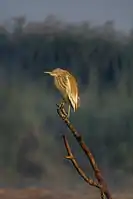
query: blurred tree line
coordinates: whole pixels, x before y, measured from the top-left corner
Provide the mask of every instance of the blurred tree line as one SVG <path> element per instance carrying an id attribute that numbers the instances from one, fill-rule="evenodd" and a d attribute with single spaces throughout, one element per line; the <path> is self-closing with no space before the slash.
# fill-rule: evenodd
<path id="1" fill-rule="evenodd" d="M 38 26 L 36 26 L 36 32 L 29 31 L 25 32 L 25 19 L 21 18 L 15 18 L 15 27 L 13 33 L 0 33 L 0 87 L 1 105 L 0 128 L 0 142 L 1 150 L 0 167 L 5 168 L 10 172 L 14 171 L 16 175 L 17 171 L 27 176 L 27 172 L 32 168 L 43 173 L 51 173 L 48 168 L 58 160 L 58 166 L 62 164 L 62 157 L 65 152 L 60 150 L 61 146 L 60 133 L 67 131 L 58 118 L 56 112 L 56 107 L 59 97 L 53 85 L 53 79 L 43 74 L 43 71 L 52 70 L 53 68 L 60 67 L 68 70 L 76 76 L 79 84 L 81 99 L 81 107 L 76 113 L 71 116 L 74 125 L 80 130 L 84 137 L 86 142 L 91 149 L 101 167 L 104 169 L 120 171 L 127 173 L 133 172 L 133 160 L 132 156 L 133 152 L 133 95 L 133 41 L 132 30 L 128 35 L 116 30 L 112 21 L 107 22 L 102 26 L 91 26 L 89 22 L 85 22 L 80 24 L 66 24 L 57 20 L 53 17 L 49 17 L 42 26 L 41 32 L 38 32 Z M 33 164 L 30 168 L 31 162 L 26 164 L 25 154 L 29 152 L 22 144 L 25 136 L 34 135 L 38 143 L 35 142 L 29 151 L 34 151 Z M 75 143 L 74 151 L 79 150 Z M 32 131 L 33 135 L 28 133 Z"/>

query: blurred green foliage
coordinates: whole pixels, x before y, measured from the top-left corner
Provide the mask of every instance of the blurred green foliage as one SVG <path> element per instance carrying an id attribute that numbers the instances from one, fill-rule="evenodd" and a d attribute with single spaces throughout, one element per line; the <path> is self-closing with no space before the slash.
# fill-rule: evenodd
<path id="1" fill-rule="evenodd" d="M 0 125 L 0 146 L 1 150 L 0 167 L 9 170 L 9 169 L 16 173 L 17 169 L 18 154 L 21 147 L 22 139 L 27 136 L 28 131 L 33 132 L 33 134 L 38 141 L 37 155 L 39 163 L 43 168 L 46 167 L 46 173 L 50 173 L 49 169 L 54 168 L 53 163 L 59 168 L 63 164 L 62 159 L 65 153 L 62 149 L 60 134 L 67 131 L 58 117 L 56 111 L 56 104 L 60 98 L 53 85 L 53 79 L 48 76 L 43 74 L 43 71 L 59 67 L 67 69 L 77 77 L 79 84 L 81 99 L 81 107 L 75 114 L 71 114 L 72 121 L 77 128 L 82 134 L 87 144 L 91 149 L 101 167 L 116 170 L 121 170 L 126 173 L 133 172 L 133 160 L 132 156 L 133 152 L 133 92 L 133 39 L 132 35 L 125 36 L 113 29 L 109 31 L 103 27 L 102 32 L 97 28 L 88 27 L 86 30 L 82 25 L 78 30 L 73 33 L 72 29 L 55 32 L 54 31 L 50 34 L 19 34 L 0 35 L 0 94 L 1 100 L 0 104 L 1 108 Z M 74 143 L 75 148 L 74 151 L 79 150 Z M 36 159 L 34 155 L 33 159 Z"/>

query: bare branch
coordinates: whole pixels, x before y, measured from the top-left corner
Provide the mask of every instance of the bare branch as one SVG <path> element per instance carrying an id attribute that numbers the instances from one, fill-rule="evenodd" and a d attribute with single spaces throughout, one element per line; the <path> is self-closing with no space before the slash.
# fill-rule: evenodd
<path id="1" fill-rule="evenodd" d="M 73 155 L 71 151 L 71 149 L 68 142 L 67 138 L 65 136 L 64 134 L 63 137 L 64 144 L 66 148 L 68 154 L 69 155 L 64 158 L 71 160 L 72 163 L 75 168 L 81 177 L 88 183 L 92 186 L 94 186 L 100 189 L 101 189 L 101 186 L 97 183 L 92 180 L 93 179 L 88 178 L 84 172 L 79 166 L 77 162 L 75 157 Z"/>
<path id="2" fill-rule="evenodd" d="M 66 124 L 67 126 L 70 130 L 73 135 L 82 149 L 89 160 L 94 172 L 95 176 L 98 181 L 98 182 L 101 186 L 101 195 L 103 199 L 105 197 L 102 195 L 105 195 L 107 199 L 112 199 L 112 197 L 108 189 L 107 184 L 106 184 L 100 171 L 90 150 L 86 145 L 81 136 L 76 130 L 70 122 L 66 116 L 65 109 L 64 111 L 64 107 L 61 103 L 61 105 L 57 105 L 58 107 L 57 112 L 61 118 Z"/>

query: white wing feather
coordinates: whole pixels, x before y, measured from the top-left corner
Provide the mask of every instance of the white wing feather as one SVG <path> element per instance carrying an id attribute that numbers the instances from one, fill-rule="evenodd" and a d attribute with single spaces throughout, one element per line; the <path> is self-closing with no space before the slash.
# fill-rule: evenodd
<path id="1" fill-rule="evenodd" d="M 72 91 L 72 85 L 70 83 L 69 78 L 70 77 L 66 76 L 67 82 L 66 93 L 67 91 L 68 96 L 74 110 L 75 111 L 76 110 L 76 106 L 78 98 L 77 94 L 77 92 L 75 96 L 73 95 L 74 93 Z"/>

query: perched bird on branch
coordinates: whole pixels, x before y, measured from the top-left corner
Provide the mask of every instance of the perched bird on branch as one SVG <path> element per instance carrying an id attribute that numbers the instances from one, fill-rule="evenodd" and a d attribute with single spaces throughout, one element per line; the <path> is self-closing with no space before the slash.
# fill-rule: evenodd
<path id="1" fill-rule="evenodd" d="M 44 72 L 54 77 L 54 82 L 57 89 L 59 90 L 63 97 L 62 102 L 64 104 L 68 104 L 68 112 L 67 117 L 71 116 L 70 115 L 70 108 L 72 107 L 74 111 L 75 112 L 78 108 L 80 105 L 80 101 L 78 89 L 78 85 L 76 80 L 75 77 L 66 70 L 60 69 L 61 68 L 57 68 L 50 72 Z"/>

